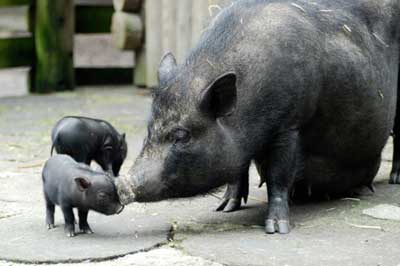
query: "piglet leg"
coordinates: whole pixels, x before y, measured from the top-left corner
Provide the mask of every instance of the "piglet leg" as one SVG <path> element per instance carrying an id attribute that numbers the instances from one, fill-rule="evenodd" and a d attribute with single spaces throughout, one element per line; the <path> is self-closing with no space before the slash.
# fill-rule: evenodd
<path id="1" fill-rule="evenodd" d="M 69 206 L 61 206 L 62 211 L 64 216 L 65 224 L 65 232 L 68 237 L 74 237 L 75 235 L 75 220 L 73 210 L 73 208 Z"/>
<path id="2" fill-rule="evenodd" d="M 49 230 L 54 228 L 55 226 L 54 221 L 55 205 L 46 197 L 45 196 L 46 208 L 46 223 L 47 227 Z"/>
<path id="3" fill-rule="evenodd" d="M 89 211 L 80 209 L 78 210 L 79 220 L 79 224 L 80 232 L 83 233 L 88 234 L 92 234 L 93 232 L 90 227 L 87 221 L 88 213 L 88 212 Z"/>

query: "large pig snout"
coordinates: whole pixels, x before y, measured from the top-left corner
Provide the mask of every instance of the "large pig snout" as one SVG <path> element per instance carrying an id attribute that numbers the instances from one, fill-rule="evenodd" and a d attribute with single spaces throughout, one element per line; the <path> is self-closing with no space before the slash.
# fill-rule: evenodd
<path id="1" fill-rule="evenodd" d="M 127 205 L 130 203 L 135 202 L 136 196 L 134 192 L 134 189 L 131 182 L 130 178 L 126 176 L 121 176 L 116 179 L 115 183 L 119 200 L 122 205 Z"/>

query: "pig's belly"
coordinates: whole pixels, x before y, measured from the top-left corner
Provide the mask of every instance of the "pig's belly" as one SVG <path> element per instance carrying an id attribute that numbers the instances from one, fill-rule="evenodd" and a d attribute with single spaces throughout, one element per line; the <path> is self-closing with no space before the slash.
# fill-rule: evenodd
<path id="1" fill-rule="evenodd" d="M 393 127 L 393 123 L 392 118 L 395 110 L 387 109 L 373 111 L 369 110 L 364 117 L 361 109 L 352 111 L 349 109 L 348 113 L 342 110 L 330 113 L 317 113 L 313 122 L 302 132 L 304 143 L 304 170 L 299 178 L 308 190 L 311 186 L 315 192 L 325 192 L 342 193 L 356 187 L 370 184 L 378 171 L 381 159 L 381 153 L 385 145 Z"/>
<path id="2" fill-rule="evenodd" d="M 379 157 L 359 165 L 347 165 L 340 162 L 334 158 L 324 157 L 323 155 L 309 154 L 305 156 L 303 174 L 296 183 L 297 189 L 298 191 L 303 190 L 302 194 L 306 194 L 323 195 L 327 193 L 339 194 L 351 191 L 351 189 L 363 186 L 367 186 L 371 184 L 379 169 L 381 159 Z"/>

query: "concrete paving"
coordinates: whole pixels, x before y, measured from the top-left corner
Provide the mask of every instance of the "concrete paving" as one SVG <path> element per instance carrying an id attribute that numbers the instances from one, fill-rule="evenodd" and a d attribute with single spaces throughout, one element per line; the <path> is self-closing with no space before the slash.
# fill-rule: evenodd
<path id="1" fill-rule="evenodd" d="M 49 96 L 29 96 L 0 99 L 0 206 L 0 265 L 20 265 L 17 263 L 78 263 L 82 266 L 96 261 L 100 265 L 227 265 L 400 265 L 400 254 L 397 249 L 400 242 L 400 222 L 393 219 L 377 219 L 363 213 L 379 215 L 387 210 L 388 205 L 395 209 L 400 206 L 400 186 L 387 185 L 387 179 L 391 164 L 391 143 L 387 146 L 383 155 L 383 163 L 377 179 L 375 195 L 365 188 L 347 198 L 296 205 L 291 207 L 293 230 L 289 235 L 265 235 L 263 229 L 264 211 L 266 207 L 265 187 L 258 189 L 258 177 L 255 169 L 251 168 L 250 202 L 240 211 L 228 214 L 214 212 L 222 193 L 187 199 L 148 204 L 133 204 L 128 206 L 121 215 L 106 217 L 93 212 L 89 214 L 89 223 L 94 231 L 94 235 L 80 235 L 68 239 L 63 232 L 63 222 L 60 210 L 56 209 L 56 229 L 49 231 L 44 227 L 44 206 L 40 176 L 42 165 L 49 156 L 50 148 L 50 131 L 55 122 L 65 115 L 85 115 L 109 120 L 119 130 L 127 133 L 129 146 L 128 158 L 122 169 L 122 175 L 127 173 L 140 149 L 151 102 L 148 92 L 135 90 L 129 87 L 121 88 L 104 87 L 93 89 L 82 89 L 75 92 L 54 94 Z"/>

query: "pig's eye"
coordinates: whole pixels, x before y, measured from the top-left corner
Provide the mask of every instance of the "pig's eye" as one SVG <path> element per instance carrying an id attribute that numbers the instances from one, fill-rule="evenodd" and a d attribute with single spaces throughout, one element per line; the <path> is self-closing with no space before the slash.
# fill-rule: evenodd
<path id="1" fill-rule="evenodd" d="M 173 137 L 172 135 L 173 140 L 171 140 L 175 143 L 180 143 L 184 144 L 189 142 L 191 137 L 189 131 L 188 131 L 184 129 L 179 128 L 173 131 Z"/>
<path id="2" fill-rule="evenodd" d="M 106 193 L 102 192 L 100 192 L 99 194 L 98 192 L 97 199 L 100 203 L 104 203 L 107 202 L 108 198 L 108 195 Z"/>

